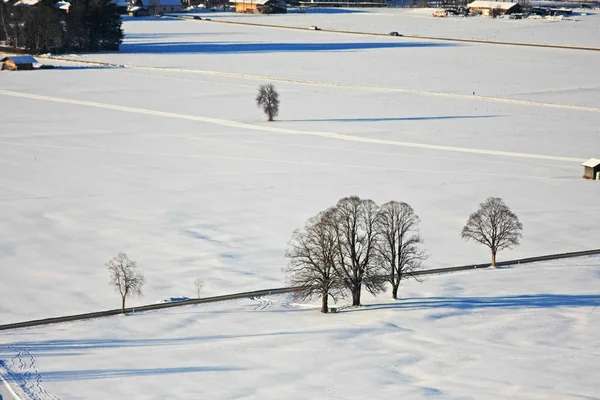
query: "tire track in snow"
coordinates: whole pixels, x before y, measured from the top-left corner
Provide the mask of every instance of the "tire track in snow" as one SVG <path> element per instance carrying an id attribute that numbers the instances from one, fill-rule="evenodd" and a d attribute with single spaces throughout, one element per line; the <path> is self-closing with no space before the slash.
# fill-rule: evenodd
<path id="1" fill-rule="evenodd" d="M 3 381 L 7 389 L 16 400 L 20 400 L 26 398 L 30 400 L 59 400 L 56 396 L 52 395 L 43 388 L 42 383 L 42 376 L 37 368 L 35 356 L 29 350 L 14 346 L 8 344 L 7 348 L 17 353 L 10 359 L 9 365 L 0 359 L 0 371 L 4 373 L 6 377 L 0 376 L 0 382 Z M 13 383 L 14 387 L 9 384 L 9 381 Z"/>
<path id="2" fill-rule="evenodd" d="M 0 90 L 0 95 L 59 103 L 85 106 L 124 112 L 207 123 L 234 128 L 281 134 L 315 136 L 330 139 L 391 146 L 407 147 L 431 150 L 456 152 L 497 156 L 573 162 L 585 162 L 584 158 L 578 158 L 514 152 L 481 149 L 407 142 L 356 136 L 323 131 L 309 131 L 275 127 L 275 126 L 258 125 L 214 118 L 153 110 L 140 108 L 88 101 L 31 94 L 4 90 Z"/>

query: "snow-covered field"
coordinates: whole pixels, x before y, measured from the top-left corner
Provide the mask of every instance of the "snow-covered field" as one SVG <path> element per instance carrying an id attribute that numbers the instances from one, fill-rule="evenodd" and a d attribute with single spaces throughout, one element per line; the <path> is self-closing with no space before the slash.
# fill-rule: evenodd
<path id="1" fill-rule="evenodd" d="M 88 68 L 72 64 L 70 68 L 20 73 L 0 72 L 0 221 L 0 323 L 119 307 L 119 298 L 108 285 L 104 262 L 124 250 L 146 274 L 145 298 L 129 300 L 132 306 L 171 297 L 194 296 L 194 278 L 204 278 L 204 296 L 283 286 L 284 250 L 293 230 L 340 198 L 355 194 L 381 203 L 393 199 L 410 203 L 422 220 L 421 229 L 429 253 L 428 268 L 487 261 L 489 255 L 483 247 L 461 241 L 459 233 L 469 214 L 488 196 L 502 196 L 524 223 L 523 245 L 499 256 L 504 259 L 599 247 L 600 184 L 582 180 L 581 160 L 600 156 L 600 87 L 597 77 L 600 52 L 532 48 L 325 33 L 165 19 L 126 20 L 123 52 L 83 56 L 81 60 L 126 64 L 129 68 Z M 567 398 L 578 395 L 593 397 L 599 388 L 584 371 L 597 361 L 597 324 L 593 313 L 580 325 L 595 299 L 571 307 L 499 307 L 448 318 L 431 318 L 432 309 L 407 314 L 395 307 L 328 317 L 275 305 L 260 313 L 246 312 L 257 304 L 250 301 L 0 334 L 1 360 L 13 357 L 19 352 L 5 346 L 24 341 L 40 344 L 20 346 L 36 358 L 48 392 L 62 399 L 103 397 L 108 377 L 112 397 L 186 397 L 203 393 L 205 398 L 320 398 L 331 387 L 331 398 L 385 397 L 397 391 L 415 398 L 438 394 L 452 398 Z M 494 297 L 552 293 L 576 296 L 597 292 L 597 259 L 588 259 L 589 268 L 554 267 L 554 276 L 566 273 L 569 280 L 537 275 L 535 267 L 493 272 L 508 279 L 488 279 L 488 272 L 435 277 L 422 285 L 410 286 L 410 297 L 453 297 L 447 287 L 464 288 L 460 295 Z M 589 45 L 597 37 L 598 15 L 588 15 L 596 24 L 562 21 L 539 28 L 564 36 L 565 43 Z M 283 100 L 279 120 L 268 124 L 253 103 L 258 84 L 274 82 Z M 348 23 L 367 29 L 377 16 L 345 13 L 324 15 L 340 27 Z M 482 19 L 469 27 L 472 36 L 485 35 L 483 26 L 510 22 Z M 280 16 L 300 25 L 323 25 L 301 14 Z M 400 16 L 425 30 L 438 20 Z M 388 319 L 408 336 L 397 339 Z M 353 345 L 374 334 L 376 344 Z M 574 371 L 568 378 L 558 372 L 562 364 Z M 354 372 L 351 354 L 358 357 L 362 370 Z M 388 345 L 395 349 L 388 359 L 381 355 Z M 51 358 L 46 351 L 56 344 L 61 348 Z M 561 31 L 562 24 L 573 24 L 578 30 Z M 569 334 L 577 334 L 572 343 L 561 347 Z M 208 339 L 226 334 L 228 343 Z M 318 353 L 328 354 L 321 365 Z M 551 359 L 558 367 L 546 370 Z M 427 364 L 415 370 L 418 359 Z M 463 347 L 458 338 L 470 337 Z"/>
<path id="2" fill-rule="evenodd" d="M 597 399 L 600 387 L 594 370 L 600 360 L 600 294 L 600 258 L 596 257 L 494 270 L 484 270 L 429 277 L 422 285 L 412 281 L 401 289 L 405 300 L 370 299 L 365 307 L 328 315 L 287 302 L 285 296 L 181 308 L 164 311 L 21 330 L 10 333 L 11 347 L 0 347 L 0 357 L 12 372 L 13 379 L 28 381 L 28 390 L 40 399 L 182 399 L 195 398 L 218 399 L 370 399 L 393 398 L 422 399 L 547 399 L 566 400 Z"/>
<path id="3" fill-rule="evenodd" d="M 460 16 L 450 16 L 446 18 L 436 18 L 431 15 L 436 9 L 424 8 L 406 9 L 378 8 L 372 9 L 309 9 L 303 14 L 293 13 L 274 15 L 263 15 L 239 14 L 228 12 L 202 12 L 199 16 L 214 19 L 300 27 L 316 26 L 323 29 L 369 32 L 386 34 L 393 31 L 406 35 L 427 36 L 503 41 L 600 47 L 600 29 L 598 10 L 580 9 L 574 10 L 573 15 L 562 20 L 550 19 L 535 19 L 513 20 L 508 17 L 493 19 L 487 17 L 471 16 L 467 18 Z"/>

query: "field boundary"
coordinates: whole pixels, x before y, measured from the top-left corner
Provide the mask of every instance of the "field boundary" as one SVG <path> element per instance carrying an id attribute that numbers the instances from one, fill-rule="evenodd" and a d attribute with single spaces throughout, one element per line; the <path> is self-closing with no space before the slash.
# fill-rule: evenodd
<path id="1" fill-rule="evenodd" d="M 274 295 L 291 293 L 301 289 L 298 287 L 284 287 L 243 292 L 239 293 L 209 297 L 169 303 L 163 303 L 146 305 L 135 307 L 129 307 L 125 309 L 125 313 L 133 313 L 199 304 L 227 301 L 252 297 Z M 67 322 L 112 316 L 121 314 L 121 309 L 110 310 L 65 316 L 26 321 L 8 324 L 0 325 L 0 331 Z M 497 262 L 496 266 L 505 266 L 525 264 L 545 261 L 596 255 L 600 255 L 600 249 L 592 249 L 583 251 L 563 253 Z M 488 268 L 491 263 L 476 264 L 418 271 L 414 274 L 419 276 L 457 272 L 478 269 Z"/>
<path id="2" fill-rule="evenodd" d="M 396 38 L 402 38 L 426 40 L 443 41 L 460 42 L 486 44 L 505 45 L 533 47 L 562 49 L 571 50 L 600 51 L 600 47 L 569 45 L 550 44 L 523 42 L 502 41 L 475 39 L 459 38 L 403 34 L 400 36 L 392 36 Z M 269 24 L 265 24 L 250 22 L 232 21 L 228 20 L 190 16 L 172 15 L 168 15 L 171 17 L 188 20 L 192 20 L 248 26 L 277 28 L 284 29 L 290 29 L 308 31 L 315 31 L 333 33 L 374 36 L 378 36 L 393 37 L 388 33 L 384 33 L 360 31 L 341 30 L 333 29 L 316 29 L 309 27 L 303 27 L 287 25 Z"/>

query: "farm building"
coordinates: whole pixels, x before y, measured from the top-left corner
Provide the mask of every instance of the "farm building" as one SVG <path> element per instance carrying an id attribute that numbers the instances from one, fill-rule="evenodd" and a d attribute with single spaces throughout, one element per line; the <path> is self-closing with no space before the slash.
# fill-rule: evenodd
<path id="1" fill-rule="evenodd" d="M 387 7 L 387 4 L 385 0 L 301 0 L 298 4 L 302 7 L 343 7 L 347 8 L 352 7 L 360 8 L 381 7 Z"/>
<path id="2" fill-rule="evenodd" d="M 584 166 L 584 178 L 589 179 L 591 179 L 600 180 L 600 159 L 596 159 L 592 158 L 581 164 Z"/>
<path id="3" fill-rule="evenodd" d="M 277 0 L 231 0 L 230 3 L 235 4 L 235 11 L 238 13 L 249 13 L 272 14 L 279 14 L 287 12 L 287 8 L 284 2 Z"/>
<path id="4" fill-rule="evenodd" d="M 147 10 L 150 15 L 157 15 L 172 12 L 181 12 L 183 8 L 181 0 L 137 0 L 129 10 L 130 15 L 132 11 L 138 11 L 143 9 Z"/>
<path id="5" fill-rule="evenodd" d="M 14 70 L 12 71 L 21 70 L 33 70 L 33 64 L 37 64 L 37 60 L 31 56 L 9 56 L 0 60 L 2 70 Z"/>
<path id="6" fill-rule="evenodd" d="M 502 15 L 507 14 L 518 13 L 522 12 L 522 7 L 517 3 L 507 2 L 491 1 L 487 1 L 477 0 L 473 2 L 468 4 L 469 12 L 472 14 L 479 14 L 487 16 L 494 15 Z"/>

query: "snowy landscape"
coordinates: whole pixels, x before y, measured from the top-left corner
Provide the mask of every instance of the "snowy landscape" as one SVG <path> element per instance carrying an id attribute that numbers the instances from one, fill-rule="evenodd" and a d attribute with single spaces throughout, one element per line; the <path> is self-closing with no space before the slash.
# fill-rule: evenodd
<path id="1" fill-rule="evenodd" d="M 0 204 L 0 324 L 118 308 L 120 297 L 110 286 L 105 263 L 119 252 L 125 252 L 145 274 L 144 296 L 127 300 L 132 307 L 171 298 L 196 298 L 194 279 L 203 278 L 202 297 L 286 286 L 284 255 L 293 231 L 343 197 L 355 195 L 382 203 L 392 200 L 408 202 L 421 219 L 420 230 L 428 256 L 425 269 L 490 261 L 489 249 L 460 237 L 468 216 L 489 196 L 502 197 L 523 223 L 521 246 L 499 253 L 499 260 L 599 248 L 600 182 L 582 179 L 582 161 L 600 157 L 600 52 L 321 32 L 166 18 L 124 18 L 125 39 L 120 52 L 38 58 L 61 69 L 0 73 Z M 600 387 L 594 373 L 600 357 L 600 257 L 595 256 L 425 277 L 425 282 L 405 281 L 395 302 L 387 293 L 363 296 L 363 307 L 350 307 L 348 299 L 340 300 L 338 314 L 320 315 L 318 300 L 302 305 L 285 296 L 271 296 L 0 332 L 0 374 L 21 399 L 179 398 L 236 399 L 357 399 L 399 397 L 413 399 L 599 399 Z M 263 16 L 213 13 L 214 18 L 296 26 L 568 45 L 600 47 L 600 13 L 594 9 L 569 21 L 434 18 L 422 11 L 381 9 Z M 255 103 L 257 87 L 268 82 L 276 85 L 282 107 L 275 122 L 268 122 Z M 14 397 L 0 382 L 0 397 Z"/>

